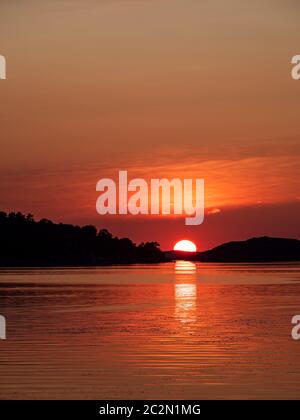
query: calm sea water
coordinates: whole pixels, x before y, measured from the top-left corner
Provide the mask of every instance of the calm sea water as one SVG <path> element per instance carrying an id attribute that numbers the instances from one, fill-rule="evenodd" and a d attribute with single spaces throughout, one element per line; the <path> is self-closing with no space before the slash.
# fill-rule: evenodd
<path id="1" fill-rule="evenodd" d="M 48 269 L 5 269 L 0 271 L 0 313 L 7 318 L 7 341 L 0 341 L 0 398 L 142 399 L 267 398 L 300 398 L 300 342 L 291 339 L 291 317 L 300 313 L 300 264 L 248 265 L 196 264 L 180 261 L 175 263 L 143 266 L 127 266 L 100 268 Z"/>

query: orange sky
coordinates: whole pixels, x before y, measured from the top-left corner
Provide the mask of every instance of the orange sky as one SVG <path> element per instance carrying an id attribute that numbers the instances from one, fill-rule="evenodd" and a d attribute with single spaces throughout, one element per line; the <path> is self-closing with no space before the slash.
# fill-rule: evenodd
<path id="1" fill-rule="evenodd" d="M 291 79 L 291 57 L 299 52 L 299 4 L 291 0 L 255 0 L 251 2 L 213 0 L 209 1 L 183 0 L 75 0 L 29 0 L 25 2 L 2 0 L 0 7 L 0 51 L 7 59 L 7 80 L 0 82 L 0 116 L 1 138 L 0 171 L 0 208 L 7 211 L 19 210 L 60 221 L 108 226 L 114 233 L 127 235 L 136 240 L 157 239 L 166 249 L 182 235 L 196 239 L 206 248 L 226 240 L 239 239 L 254 235 L 269 234 L 299 237 L 300 229 L 297 215 L 299 208 L 299 133 L 300 83 Z M 115 177 L 120 169 L 129 171 L 129 177 L 196 177 L 205 178 L 207 217 L 203 225 L 197 228 L 186 228 L 183 221 L 172 218 L 101 218 L 95 211 L 96 194 L 95 185 L 100 177 Z"/>

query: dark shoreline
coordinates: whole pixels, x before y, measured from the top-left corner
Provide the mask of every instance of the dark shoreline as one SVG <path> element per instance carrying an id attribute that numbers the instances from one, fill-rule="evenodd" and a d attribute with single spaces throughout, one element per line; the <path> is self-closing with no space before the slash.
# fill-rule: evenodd
<path id="1" fill-rule="evenodd" d="M 62 267 L 83 266 L 87 267 L 144 264 L 157 264 L 182 259 L 195 262 L 228 263 L 256 263 L 293 262 L 300 261 L 300 240 L 288 238 L 262 237 L 256 237 L 241 241 L 234 241 L 228 242 L 206 251 L 193 253 L 178 251 L 169 251 L 163 252 L 156 241 L 135 244 L 129 237 L 121 238 L 114 236 L 106 229 L 97 230 L 95 226 L 89 225 L 80 227 L 75 225 L 58 223 L 45 219 L 36 222 L 31 214 L 25 215 L 19 212 L 8 214 L 0 211 L 0 267 Z"/>
<path id="2" fill-rule="evenodd" d="M 255 266 L 264 265 L 287 265 L 291 263 L 300 263 L 300 259 L 296 260 L 291 260 L 257 261 L 215 261 L 199 261 L 188 259 L 183 258 L 171 260 L 158 262 L 126 262 L 98 264 L 73 264 L 65 265 L 67 264 L 55 265 L 0 265 L 0 270 L 37 269 L 66 269 L 70 268 L 78 269 L 82 268 L 85 269 L 89 268 L 93 269 L 107 267 L 139 266 L 156 265 L 162 265 L 178 261 L 185 261 L 197 263 L 200 263 L 204 265 L 214 264 L 221 265 L 251 265 Z"/>

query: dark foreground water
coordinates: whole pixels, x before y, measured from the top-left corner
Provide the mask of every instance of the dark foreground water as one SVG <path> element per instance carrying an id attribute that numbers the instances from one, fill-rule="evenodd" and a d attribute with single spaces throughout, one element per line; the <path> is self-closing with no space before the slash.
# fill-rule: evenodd
<path id="1" fill-rule="evenodd" d="M 300 342 L 291 339 L 291 318 L 300 312 L 300 264 L 264 265 L 225 265 L 178 262 L 158 265 L 99 268 L 0 270 L 0 313 L 7 318 L 7 341 L 0 340 L 0 398 L 144 399 L 265 398 L 300 398 Z"/>

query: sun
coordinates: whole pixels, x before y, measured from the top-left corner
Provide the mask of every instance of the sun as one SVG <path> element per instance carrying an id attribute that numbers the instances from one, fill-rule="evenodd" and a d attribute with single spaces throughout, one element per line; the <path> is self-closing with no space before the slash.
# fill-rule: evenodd
<path id="1" fill-rule="evenodd" d="M 176 243 L 173 249 L 175 251 L 193 252 L 195 252 L 197 251 L 197 247 L 196 246 L 192 241 L 188 240 L 180 240 L 180 241 Z"/>

